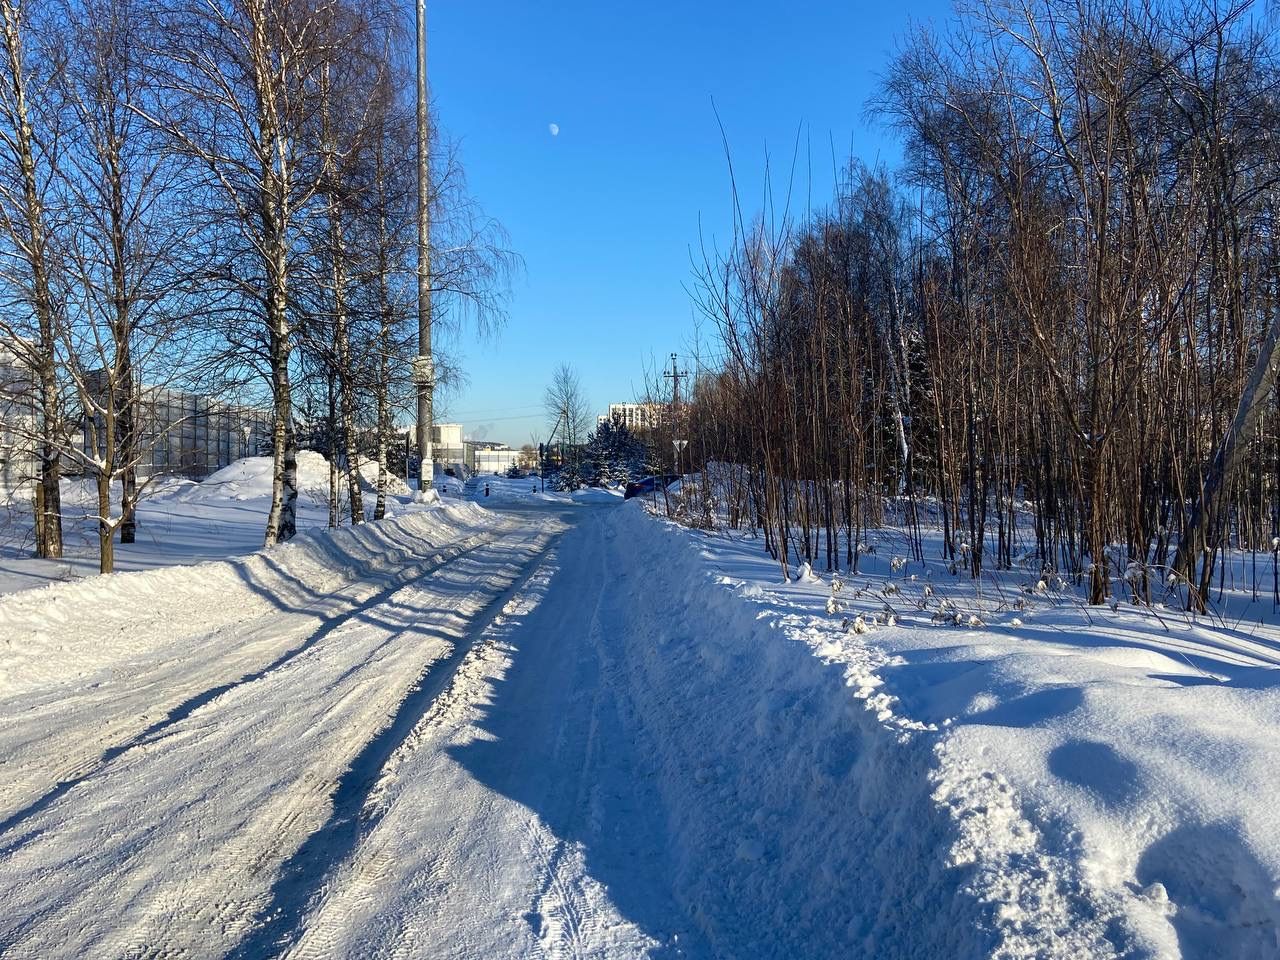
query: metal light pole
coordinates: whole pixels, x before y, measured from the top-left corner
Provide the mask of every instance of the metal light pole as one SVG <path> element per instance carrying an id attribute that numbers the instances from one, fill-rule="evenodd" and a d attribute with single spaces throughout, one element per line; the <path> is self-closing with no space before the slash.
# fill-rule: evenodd
<path id="1" fill-rule="evenodd" d="M 431 341 L 430 235 L 429 143 L 427 81 L 426 0 L 416 0 L 417 55 L 418 217 L 418 268 L 417 277 L 419 344 L 418 355 L 414 360 L 412 374 L 417 390 L 417 439 L 421 458 L 419 490 L 424 490 L 432 481 L 432 442 L 431 437 L 434 376 Z"/>

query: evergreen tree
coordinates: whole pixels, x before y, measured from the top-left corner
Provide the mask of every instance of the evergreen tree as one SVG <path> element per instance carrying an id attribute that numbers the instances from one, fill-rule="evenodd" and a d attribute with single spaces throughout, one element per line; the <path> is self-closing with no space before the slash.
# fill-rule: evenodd
<path id="1" fill-rule="evenodd" d="M 600 424 L 595 432 L 589 436 L 586 446 L 585 464 L 589 472 L 589 479 L 593 482 L 604 485 L 624 483 L 644 475 L 646 455 L 644 444 L 623 425 L 607 419 Z"/>

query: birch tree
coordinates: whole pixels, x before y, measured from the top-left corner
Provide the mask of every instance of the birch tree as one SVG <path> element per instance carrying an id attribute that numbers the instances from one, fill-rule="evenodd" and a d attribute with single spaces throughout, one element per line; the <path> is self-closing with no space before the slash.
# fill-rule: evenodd
<path id="1" fill-rule="evenodd" d="M 79 403 L 84 440 L 65 449 L 65 459 L 96 480 L 100 572 L 113 570 L 115 534 L 124 544 L 134 543 L 138 497 L 155 474 L 139 480 L 138 467 L 151 451 L 145 437 L 140 380 L 145 370 L 151 391 L 166 387 L 183 367 L 190 341 L 183 321 L 189 316 L 191 293 L 185 256 L 197 246 L 198 232 L 183 210 L 185 168 L 170 155 L 135 109 L 145 102 L 145 49 L 140 31 L 148 23 L 137 0 L 89 0 L 65 7 L 67 60 L 56 85 L 63 112 L 64 154 L 58 182 L 69 212 L 59 242 L 67 278 L 67 316 L 62 333 L 66 371 Z M 111 490 L 120 482 L 120 512 L 113 515 Z"/>
<path id="2" fill-rule="evenodd" d="M 146 116 L 203 171 L 209 212 L 217 217 L 232 255 L 225 256 L 226 278 L 246 304 L 246 315 L 257 325 L 273 407 L 273 471 L 272 498 L 264 540 L 269 547 L 296 534 L 297 452 L 290 360 L 296 343 L 289 302 L 296 270 L 294 252 L 300 225 L 318 188 L 320 167 L 304 132 L 315 108 L 313 93 L 326 57 L 324 8 L 296 0 L 181 0 L 163 11 L 157 37 L 163 37 L 165 65 L 157 77 L 157 98 Z"/>
<path id="3" fill-rule="evenodd" d="M 62 451 L 65 432 L 62 384 L 58 375 L 57 346 L 63 319 L 58 288 L 58 270 L 50 237 L 53 226 L 48 202 L 58 163 L 57 114 L 48 85 L 59 68 L 56 47 L 48 41 L 56 35 L 55 22 L 48 10 L 35 3 L 0 0 L 0 39 L 4 45 L 0 65 L 0 228 L 3 232 L 4 276 L 14 294 L 0 321 L 0 333 L 9 349 L 30 373 L 35 384 L 37 424 L 33 440 L 39 463 L 39 477 L 34 500 L 36 555 L 45 558 L 61 558 L 63 551 L 61 493 Z"/>

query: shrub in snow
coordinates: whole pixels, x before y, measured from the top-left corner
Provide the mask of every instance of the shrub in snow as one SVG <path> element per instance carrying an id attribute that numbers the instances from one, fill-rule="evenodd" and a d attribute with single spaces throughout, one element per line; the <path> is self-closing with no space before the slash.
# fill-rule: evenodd
<path id="1" fill-rule="evenodd" d="M 573 463 L 566 463 L 556 475 L 554 486 L 557 491 L 564 492 L 575 492 L 584 485 L 581 474 L 577 465 Z"/>
<path id="2" fill-rule="evenodd" d="M 961 614 L 953 608 L 954 607 L 949 600 L 943 598 L 939 603 L 932 617 L 932 621 L 936 624 L 958 624 L 962 622 Z"/>
<path id="3" fill-rule="evenodd" d="M 860 614 L 851 621 L 845 620 L 845 627 L 846 631 L 851 630 L 856 633 L 861 634 L 865 634 L 870 631 L 870 627 L 864 618 Z"/>
<path id="4" fill-rule="evenodd" d="M 828 615 L 833 615 L 841 611 L 842 607 L 837 597 L 843 588 L 843 582 L 838 575 L 833 577 L 830 586 L 831 591 L 826 603 L 826 607 Z"/>
<path id="5" fill-rule="evenodd" d="M 796 578 L 796 582 L 807 583 L 821 582 L 819 577 L 813 573 L 812 568 L 810 563 L 806 561 L 800 565 Z"/>

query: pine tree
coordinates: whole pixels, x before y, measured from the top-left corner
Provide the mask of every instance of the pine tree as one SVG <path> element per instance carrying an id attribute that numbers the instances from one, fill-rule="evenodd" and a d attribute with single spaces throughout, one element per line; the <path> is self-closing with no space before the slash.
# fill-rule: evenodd
<path id="1" fill-rule="evenodd" d="M 628 482 L 644 475 L 645 451 L 643 443 L 623 425 L 607 419 L 600 424 L 595 432 L 589 436 L 586 448 L 586 464 L 589 471 L 588 480 L 603 485 L 611 485 Z"/>

